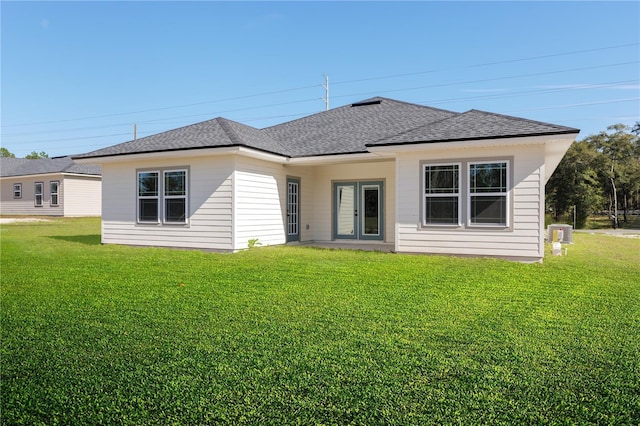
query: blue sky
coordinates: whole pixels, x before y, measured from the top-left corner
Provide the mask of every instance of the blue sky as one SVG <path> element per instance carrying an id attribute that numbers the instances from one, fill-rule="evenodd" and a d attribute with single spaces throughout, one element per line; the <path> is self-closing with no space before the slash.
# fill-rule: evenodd
<path id="1" fill-rule="evenodd" d="M 33 151 L 45 151 L 51 156 L 83 153 L 132 139 L 134 122 L 140 137 L 221 116 L 261 128 L 324 110 L 324 75 L 329 75 L 330 107 L 337 107 L 377 95 L 460 112 L 475 108 L 580 128 L 579 139 L 617 123 L 632 124 L 640 119 L 640 2 L 57 2 L 1 1 L 1 92 L 2 146 L 21 158 Z"/>

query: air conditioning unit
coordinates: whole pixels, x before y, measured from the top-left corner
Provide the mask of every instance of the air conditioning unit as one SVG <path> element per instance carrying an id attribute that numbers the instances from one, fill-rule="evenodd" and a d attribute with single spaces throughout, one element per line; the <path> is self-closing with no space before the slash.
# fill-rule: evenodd
<path id="1" fill-rule="evenodd" d="M 550 242 L 559 242 L 563 244 L 573 244 L 572 233 L 572 226 L 567 224 L 553 224 L 547 226 L 547 240 Z"/>

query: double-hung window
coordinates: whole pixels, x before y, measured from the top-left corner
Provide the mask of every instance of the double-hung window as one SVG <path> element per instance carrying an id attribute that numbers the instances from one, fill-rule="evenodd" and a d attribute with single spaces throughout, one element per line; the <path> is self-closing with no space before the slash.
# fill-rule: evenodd
<path id="1" fill-rule="evenodd" d="M 468 175 L 469 189 L 469 226 L 477 225 L 508 226 L 508 202 L 507 197 L 509 184 L 508 179 L 509 174 L 507 161 L 494 161 L 490 162 L 475 162 L 469 163 Z"/>
<path id="2" fill-rule="evenodd" d="M 37 207 L 41 207 L 43 204 L 43 186 L 44 186 L 43 182 L 35 182 L 34 187 L 34 205 Z"/>
<path id="3" fill-rule="evenodd" d="M 138 171 L 138 222 L 146 223 L 182 224 L 186 223 L 187 213 L 187 199 L 188 195 L 187 186 L 187 169 L 181 169 L 178 170 Z"/>
<path id="4" fill-rule="evenodd" d="M 157 223 L 159 219 L 159 191 L 158 193 L 159 185 L 158 179 L 159 175 L 159 171 L 147 171 L 143 172 L 138 172 L 138 222 L 150 222 Z"/>
<path id="5" fill-rule="evenodd" d="M 459 225 L 460 221 L 460 163 L 454 163 L 452 164 L 425 164 L 423 169 L 424 177 L 424 181 L 423 220 L 425 225 Z"/>
<path id="6" fill-rule="evenodd" d="M 15 183 L 17 184 L 13 184 L 13 198 L 18 199 L 22 198 L 22 184 L 20 183 Z"/>
<path id="7" fill-rule="evenodd" d="M 164 171 L 164 185 L 163 189 L 164 199 L 164 222 L 169 223 L 186 223 L 187 192 L 186 183 L 186 170 L 176 170 L 174 171 Z"/>
<path id="8" fill-rule="evenodd" d="M 59 204 L 59 181 L 51 181 L 50 184 L 50 194 L 51 196 L 50 201 L 50 205 L 53 206 L 58 206 Z"/>

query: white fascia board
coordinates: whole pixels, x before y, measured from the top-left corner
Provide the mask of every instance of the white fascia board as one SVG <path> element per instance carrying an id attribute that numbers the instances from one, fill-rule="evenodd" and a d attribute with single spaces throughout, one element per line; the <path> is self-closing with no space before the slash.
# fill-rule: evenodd
<path id="1" fill-rule="evenodd" d="M 302 157 L 290 158 L 287 163 L 291 165 L 320 165 L 340 163 L 365 162 L 370 161 L 379 161 L 384 159 L 381 154 L 370 152 L 369 153 L 347 154 Z"/>
<path id="2" fill-rule="evenodd" d="M 59 172 L 47 172 L 49 173 L 34 174 L 22 175 L 4 176 L 0 178 L 0 179 L 7 180 L 12 179 L 12 180 L 24 178 L 40 178 L 42 179 L 47 178 L 48 175 L 50 180 L 52 176 L 53 177 L 61 177 L 66 174 L 65 173 Z M 97 176 L 95 175 L 86 175 L 87 176 Z M 85 176 L 85 175 L 81 175 L 81 176 Z"/>
<path id="3" fill-rule="evenodd" d="M 99 164 L 129 162 L 138 162 L 142 160 L 163 159 L 170 157 L 178 157 L 183 158 L 208 156 L 241 155 L 261 159 L 274 162 L 283 163 L 287 161 L 286 157 L 268 153 L 261 151 L 239 146 L 225 147 L 198 149 L 191 149 L 130 154 L 88 158 L 73 158 L 74 161 L 81 164 Z"/>
<path id="4" fill-rule="evenodd" d="M 90 178 L 101 179 L 102 177 L 101 175 L 91 174 L 73 173 L 65 172 L 61 174 L 63 175 L 61 176 L 70 177 L 79 177 Z"/>
<path id="5" fill-rule="evenodd" d="M 575 135 L 550 135 L 548 136 L 538 136 L 526 137 L 504 138 L 475 140 L 442 142 L 420 143 L 413 143 L 400 145 L 378 146 L 369 147 L 369 151 L 380 155 L 410 152 L 417 151 L 447 151 L 474 148 L 506 147 L 510 146 L 527 145 L 543 144 L 556 139 L 570 137 L 575 139 Z"/>
<path id="6" fill-rule="evenodd" d="M 280 155 L 274 154 L 269 153 L 245 147 L 239 147 L 238 154 L 244 156 L 267 161 L 284 164 L 284 163 L 288 162 L 288 158 Z"/>

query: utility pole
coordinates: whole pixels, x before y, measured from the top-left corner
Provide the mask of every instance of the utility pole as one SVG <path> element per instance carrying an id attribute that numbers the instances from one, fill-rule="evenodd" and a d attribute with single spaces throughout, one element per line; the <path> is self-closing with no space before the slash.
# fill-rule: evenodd
<path id="1" fill-rule="evenodd" d="M 133 127 L 133 140 L 136 140 L 137 138 L 137 126 L 134 122 Z"/>
<path id="2" fill-rule="evenodd" d="M 321 98 L 325 103 L 325 111 L 329 111 L 329 77 L 326 75 L 324 75 L 325 79 L 325 83 L 321 86 L 324 87 L 325 91 L 325 97 Z"/>

